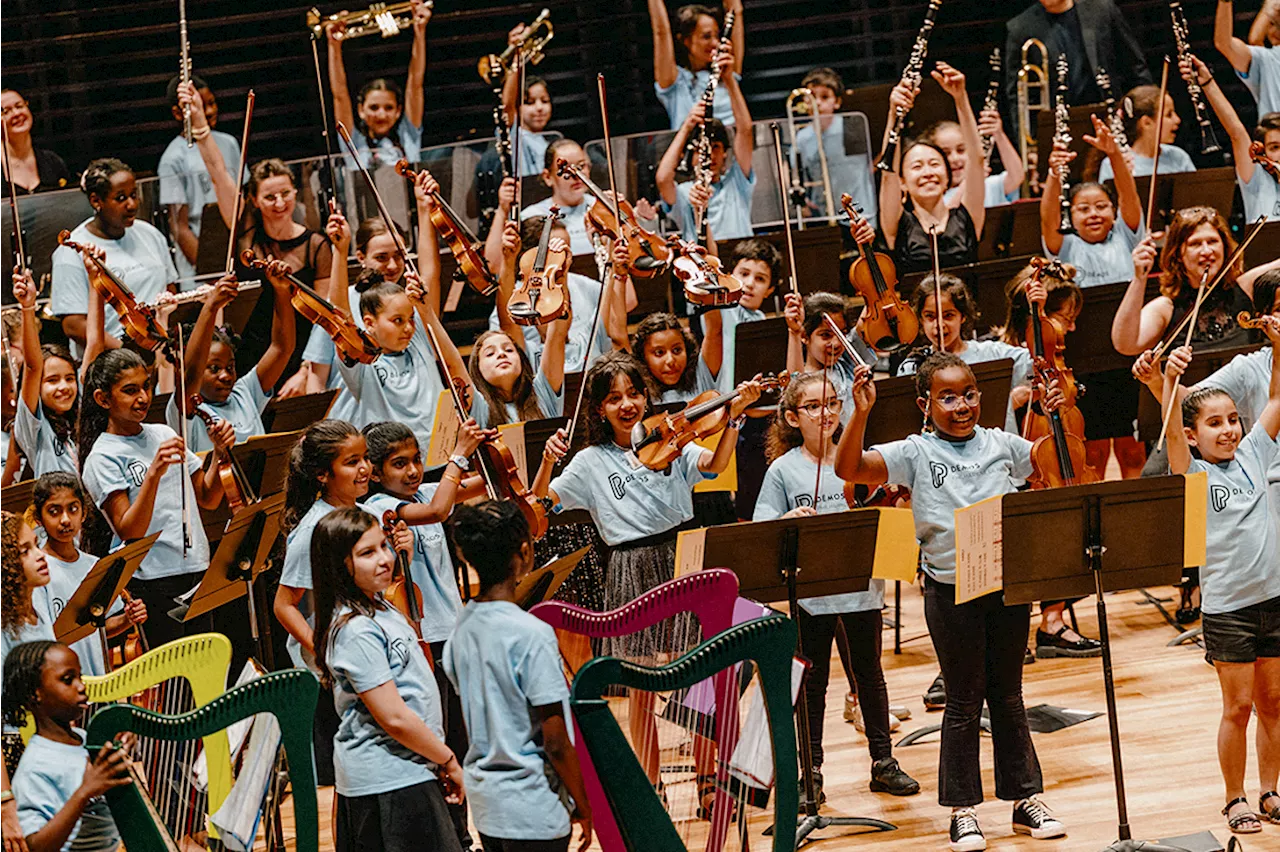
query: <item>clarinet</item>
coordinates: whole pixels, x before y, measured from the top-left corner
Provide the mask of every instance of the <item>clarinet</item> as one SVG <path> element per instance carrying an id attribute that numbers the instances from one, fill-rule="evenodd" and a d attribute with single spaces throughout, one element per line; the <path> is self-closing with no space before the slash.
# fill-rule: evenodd
<path id="1" fill-rule="evenodd" d="M 189 54 L 188 33 L 185 0 L 178 0 L 180 48 L 180 79 L 183 84 L 190 83 L 191 63 Z M 195 144 L 192 129 L 191 109 L 189 104 L 183 108 L 183 136 L 189 149 Z"/>
<path id="2" fill-rule="evenodd" d="M 1216 138 L 1206 107 L 1202 90 L 1193 73 L 1187 83 L 1187 90 L 1194 109 L 1201 136 L 1201 154 L 1212 154 L 1222 150 Z M 1172 27 L 1179 63 L 1191 55 L 1191 49 L 1189 41 L 1189 28 L 1181 2 L 1174 0 L 1170 4 Z"/>
<path id="3" fill-rule="evenodd" d="M 989 63 L 992 76 L 983 105 L 983 112 L 998 109 L 1002 65 L 1000 51 L 998 47 L 993 49 L 989 59 Z M 989 163 L 995 145 L 995 135 L 983 136 L 982 143 L 983 161 Z"/>
<path id="4" fill-rule="evenodd" d="M 917 89 L 921 83 L 924 64 L 928 48 L 928 40 L 935 23 L 936 12 L 940 7 L 942 0 L 930 0 L 924 22 L 913 46 L 908 62 L 902 73 L 901 83 L 913 89 Z M 894 158 L 900 141 L 907 110 L 896 106 L 893 121 L 881 159 L 875 164 L 877 169 L 884 171 L 892 170 Z"/>
<path id="5" fill-rule="evenodd" d="M 719 59 L 721 55 L 720 44 L 730 39 L 737 14 L 731 10 L 725 14 L 724 26 L 720 41 L 714 49 L 708 70 L 709 78 L 700 100 L 704 107 L 704 124 L 698 126 L 694 139 L 686 146 L 677 169 L 682 172 L 696 171 L 698 164 L 695 158 L 704 156 L 709 158 L 709 144 L 705 130 L 705 121 L 713 117 L 715 95 L 720 81 Z"/>
<path id="6" fill-rule="evenodd" d="M 1058 53 L 1057 64 L 1058 81 L 1054 113 L 1055 127 L 1054 142 L 1056 147 L 1058 143 L 1069 145 L 1072 140 L 1069 129 L 1069 110 L 1067 105 L 1069 68 L 1066 53 Z M 1060 218 L 1058 229 L 1059 234 L 1069 234 L 1074 233 L 1071 216 L 1071 204 L 1068 191 L 1069 166 L 1065 163 L 1057 169 L 1060 182 Z"/>
<path id="7" fill-rule="evenodd" d="M 1109 76 L 1103 68 L 1099 67 L 1095 76 L 1095 82 L 1104 99 L 1107 115 L 1108 125 L 1113 137 L 1122 151 L 1127 151 L 1130 147 L 1124 127 L 1124 115 L 1121 109 L 1117 107 Z"/>

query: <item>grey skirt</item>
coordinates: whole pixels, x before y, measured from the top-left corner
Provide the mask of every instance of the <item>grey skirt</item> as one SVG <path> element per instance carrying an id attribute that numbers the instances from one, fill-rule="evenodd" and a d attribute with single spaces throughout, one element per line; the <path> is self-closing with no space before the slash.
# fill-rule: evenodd
<path id="1" fill-rule="evenodd" d="M 604 596 L 605 610 L 613 610 L 624 606 L 662 583 L 673 579 L 676 553 L 676 531 L 672 530 L 670 538 L 630 547 L 624 544 L 611 550 L 605 579 Z M 701 638 L 695 618 L 687 613 L 663 621 L 638 633 L 602 640 L 600 653 L 649 666 L 668 662 L 696 645 Z"/>

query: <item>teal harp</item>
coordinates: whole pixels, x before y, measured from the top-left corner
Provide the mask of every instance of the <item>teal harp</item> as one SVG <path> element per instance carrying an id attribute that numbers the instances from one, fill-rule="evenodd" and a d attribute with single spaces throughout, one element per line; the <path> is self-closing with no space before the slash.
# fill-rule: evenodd
<path id="1" fill-rule="evenodd" d="M 782 616 L 770 616 L 741 624 L 716 635 L 669 664 L 650 668 L 611 657 L 594 657 L 579 670 L 571 689 L 570 705 L 585 744 L 596 766 L 611 767 L 599 780 L 626 848 L 632 852 L 685 852 L 686 847 L 604 697 L 612 685 L 655 692 L 687 688 L 737 664 L 751 660 L 756 666 L 767 716 L 774 762 L 775 800 L 772 852 L 794 852 L 798 801 L 798 768 L 791 696 L 792 659 L 797 639 L 796 623 Z"/>
<path id="2" fill-rule="evenodd" d="M 272 713 L 278 721 L 291 776 L 298 852 L 318 852 L 318 813 L 311 753 L 312 719 L 320 688 L 316 677 L 305 669 L 292 669 L 268 674 L 229 691 L 191 712 L 169 716 L 126 704 L 108 705 L 94 714 L 87 728 L 86 745 L 92 760 L 105 744 L 127 731 L 160 740 L 190 740 L 206 736 L 259 713 Z M 105 796 L 125 847 L 131 852 L 172 852 L 179 848 L 161 820 L 135 774 L 135 783 L 109 790 Z"/>

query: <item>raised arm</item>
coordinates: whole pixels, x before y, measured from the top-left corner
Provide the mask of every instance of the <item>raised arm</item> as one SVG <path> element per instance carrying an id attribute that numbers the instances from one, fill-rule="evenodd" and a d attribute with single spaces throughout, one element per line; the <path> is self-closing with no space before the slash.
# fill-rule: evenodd
<path id="1" fill-rule="evenodd" d="M 733 138 L 733 152 L 738 165 L 745 176 L 749 178 L 752 172 L 752 158 L 754 150 L 754 137 L 751 114 L 745 97 L 730 67 L 724 67 L 721 80 L 729 95 L 735 123 Z M 721 55 L 726 66 L 733 62 L 733 54 L 727 52 Z M 737 38 L 741 28 L 735 27 L 734 39 Z"/>
<path id="2" fill-rule="evenodd" d="M 725 0 L 723 5 L 726 12 L 731 11 L 735 12 L 735 25 L 731 34 L 731 38 L 734 60 L 733 72 L 740 75 L 743 73 L 745 54 L 745 25 L 744 12 L 742 0 Z"/>
<path id="3" fill-rule="evenodd" d="M 1232 0 L 1220 0 L 1216 5 L 1213 41 L 1216 48 L 1229 62 L 1238 73 L 1247 73 L 1251 67 L 1252 57 L 1248 44 L 1234 36 L 1234 9 Z"/>
<path id="4" fill-rule="evenodd" d="M 661 158 L 655 174 L 656 185 L 663 200 L 669 205 L 674 206 L 677 200 L 676 185 L 676 172 L 680 160 L 694 127 L 702 123 L 705 109 L 700 99 L 692 108 Z"/>
<path id="5" fill-rule="evenodd" d="M 1025 174 L 1019 152 L 1006 132 L 998 110 L 984 110 L 980 117 L 980 131 L 983 124 L 992 128 L 995 147 L 1005 171 L 1003 190 L 1006 197 L 1020 190 Z"/>
<path id="6" fill-rule="evenodd" d="M 1230 138 L 1236 173 L 1240 182 L 1246 184 L 1252 180 L 1256 166 L 1250 155 L 1251 135 L 1209 70 L 1201 60 L 1194 56 L 1190 58 L 1194 67 L 1189 67 L 1185 61 L 1179 66 L 1184 79 L 1189 79 L 1193 72 L 1204 93 Z M 1219 15 L 1222 6 L 1230 4 L 1219 3 Z"/>
<path id="7" fill-rule="evenodd" d="M 349 224 L 342 213 L 335 211 L 330 214 L 326 226 L 326 234 L 337 255 L 343 258 L 343 261 L 332 265 L 330 279 L 329 300 L 339 312 L 354 320 L 351 314 L 350 301 L 348 297 L 348 272 L 345 260 L 351 239 L 351 232 Z"/>
<path id="8" fill-rule="evenodd" d="M 507 71 L 503 79 L 501 95 L 503 114 L 509 126 L 514 127 L 520 120 L 520 107 L 523 100 L 523 93 L 519 91 L 520 85 L 520 75 L 517 70 Z M 527 27 L 524 23 L 519 23 L 508 34 L 508 47 L 516 47 L 523 41 Z M 517 161 L 519 155 L 516 151 Z"/>
<path id="9" fill-rule="evenodd" d="M 870 485 L 879 485 L 887 481 L 887 469 L 882 455 L 877 451 L 864 452 L 865 431 L 869 414 L 876 398 L 875 387 L 870 368 L 861 366 L 856 368 L 853 390 L 854 411 L 838 445 L 834 467 L 837 475 L 845 481 Z"/>
<path id="10" fill-rule="evenodd" d="M 888 247 L 891 251 L 895 246 L 898 227 L 903 208 L 903 189 L 898 170 L 902 152 L 902 145 L 898 144 L 890 170 L 881 172 L 879 195 L 879 224 Z M 900 107 L 909 112 L 917 92 L 900 82 L 892 90 L 889 97 L 889 114 L 881 149 L 882 155 L 888 143 L 889 134 L 895 119 L 896 109 Z"/>
<path id="11" fill-rule="evenodd" d="M 656 83 L 662 88 L 669 88 L 675 81 L 678 73 L 675 57 L 673 32 L 664 0 L 646 0 L 652 29 L 654 77 Z"/>
<path id="12" fill-rule="evenodd" d="M 1059 233 L 1060 209 L 1062 186 L 1059 169 L 1064 169 L 1077 155 L 1061 141 L 1055 141 L 1047 160 L 1047 174 L 1042 183 L 1043 189 L 1039 209 L 1040 229 L 1045 248 L 1051 255 L 1057 255 L 1061 250 L 1065 235 Z"/>
<path id="13" fill-rule="evenodd" d="M 269 346 L 257 365 L 257 377 L 263 389 L 269 391 L 278 383 L 288 365 L 296 345 L 296 323 L 289 283 L 283 273 L 289 268 L 281 261 L 270 261 L 265 273 L 272 288 L 273 304 L 273 319 Z"/>
<path id="14" fill-rule="evenodd" d="M 333 109 L 333 119 L 335 123 L 341 123 L 349 129 L 355 127 L 353 106 L 347 80 L 342 50 L 342 40 L 336 37 L 336 29 L 330 25 L 326 30 L 328 49 L 328 70 Z"/>
<path id="15" fill-rule="evenodd" d="M 431 218 L 431 193 L 438 190 L 438 185 L 430 174 L 424 169 L 418 175 L 414 188 L 414 193 L 418 216 L 418 252 L 417 263 L 428 302 L 435 313 L 440 314 L 442 300 L 441 285 L 442 267 L 439 248 L 439 237 Z"/>
<path id="16" fill-rule="evenodd" d="M 217 280 L 206 297 L 190 335 L 186 342 L 185 359 L 185 386 L 189 393 L 193 393 L 199 386 L 207 365 L 217 315 L 222 308 L 234 301 L 238 291 L 235 275 L 229 275 Z M 273 322 L 273 335 L 281 324 L 278 320 Z"/>
<path id="17" fill-rule="evenodd" d="M 1267 46 L 1268 32 L 1272 26 L 1280 26 L 1280 0 L 1265 0 L 1251 25 L 1247 39 L 1248 45 L 1261 46 Z"/>
<path id="18" fill-rule="evenodd" d="M 207 122 L 200 95 L 192 83 L 179 85 L 179 106 L 190 104 L 193 134 L 196 138 L 196 144 L 214 188 L 219 212 L 226 226 L 231 230 L 235 213 L 237 190 L 234 176 L 229 172 Z"/>
<path id="19" fill-rule="evenodd" d="M 492 270 L 499 275 L 504 259 L 503 245 L 504 241 L 504 226 L 509 219 L 515 200 L 517 182 L 514 177 L 508 177 L 503 179 L 498 191 L 498 203 L 484 243 L 483 253 Z"/>
<path id="20" fill-rule="evenodd" d="M 1280 349 L 1280 319 L 1274 314 L 1268 314 L 1263 316 L 1264 330 L 1272 346 L 1272 356 L 1268 403 L 1264 408 L 1258 419 L 1274 441 L 1280 433 L 1280 356 L 1276 356 Z"/>
<path id="21" fill-rule="evenodd" d="M 966 159 L 962 203 L 973 222 L 975 234 L 981 234 L 985 220 L 985 163 L 978 153 L 982 148 L 981 138 L 978 130 L 976 118 L 965 87 L 965 75 L 944 62 L 938 62 L 932 76 L 954 100 L 962 136 L 967 150 L 972 153 Z"/>
<path id="22" fill-rule="evenodd" d="M 16 268 L 12 275 L 14 297 L 19 305 L 21 316 L 21 345 L 24 366 L 20 391 L 21 402 L 30 412 L 35 412 L 40 400 L 40 390 L 43 379 L 43 361 L 35 303 L 36 299 L 36 286 L 29 270 L 19 273 Z M 30 453 L 34 448 L 27 448 Z"/>
<path id="23" fill-rule="evenodd" d="M 726 471 L 738 443 L 738 429 L 732 425 L 732 420 L 744 414 L 761 396 L 762 388 L 757 374 L 753 379 L 738 384 L 736 388 L 738 395 L 729 406 L 730 423 L 723 432 L 714 451 L 704 449 L 698 467 L 704 473 L 718 474 Z"/>
<path id="24" fill-rule="evenodd" d="M 1149 232 L 1133 250 L 1134 274 L 1113 319 L 1111 334 L 1112 344 L 1120 354 L 1134 356 L 1153 346 L 1159 341 L 1169 323 L 1172 313 L 1172 303 L 1163 297 L 1155 299 L 1149 304 L 1144 304 L 1149 273 L 1156 257 L 1155 241 Z"/>
<path id="25" fill-rule="evenodd" d="M 414 0 L 412 29 L 413 40 L 405 90 L 404 117 L 416 128 L 421 128 L 424 114 L 424 81 L 426 65 L 426 28 L 432 14 L 432 7 L 421 0 Z"/>
<path id="26" fill-rule="evenodd" d="M 786 369 L 788 373 L 797 373 L 804 370 L 805 358 L 803 334 L 804 312 L 802 298 L 794 292 L 787 292 L 784 301 L 784 316 L 788 331 L 788 342 L 786 358 Z"/>
<path id="27" fill-rule="evenodd" d="M 514 292 L 518 270 L 521 245 L 520 230 L 517 224 L 508 220 L 500 220 L 495 216 L 493 228 L 499 231 L 501 238 L 501 259 L 495 267 L 499 270 L 499 288 L 495 298 L 500 329 L 522 350 L 527 349 L 523 330 L 513 319 L 509 310 L 509 302 Z"/>
<path id="28" fill-rule="evenodd" d="M 1135 233 L 1142 223 L 1142 203 L 1134 177 L 1124 153 L 1112 134 L 1109 126 L 1095 115 L 1091 116 L 1094 131 L 1093 135 L 1086 135 L 1083 140 L 1097 149 L 1109 159 L 1113 169 L 1115 186 L 1119 203 L 1119 214 L 1129 228 Z"/>
<path id="29" fill-rule="evenodd" d="M 1190 466 L 1192 457 L 1184 427 L 1180 400 L 1172 406 L 1165 435 L 1167 443 L 1170 472 L 1177 475 L 1186 473 Z M 1187 345 L 1173 350 L 1170 354 L 1164 374 L 1161 398 L 1162 408 L 1169 409 L 1170 398 L 1176 393 L 1175 383 L 1184 372 L 1192 357 L 1191 348 Z"/>

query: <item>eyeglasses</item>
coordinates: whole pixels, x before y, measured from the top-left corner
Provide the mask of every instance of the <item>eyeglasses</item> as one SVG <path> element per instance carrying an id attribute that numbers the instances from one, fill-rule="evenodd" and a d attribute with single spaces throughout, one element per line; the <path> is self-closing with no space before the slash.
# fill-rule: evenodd
<path id="1" fill-rule="evenodd" d="M 982 395 L 981 391 L 975 389 L 971 389 L 961 396 L 953 393 L 949 393 L 943 394 L 936 398 L 936 402 L 946 411 L 954 411 L 960 406 L 961 400 L 970 408 L 976 407 L 979 403 Z"/>
<path id="2" fill-rule="evenodd" d="M 808 416 L 816 418 L 824 411 L 834 414 L 841 412 L 843 401 L 838 397 L 831 397 L 824 402 L 812 402 L 797 406 L 798 410 L 802 411 Z"/>
<path id="3" fill-rule="evenodd" d="M 29 103 L 24 100 L 21 100 L 10 105 L 0 108 L 0 117 L 6 117 L 15 111 L 26 109 Z"/>

